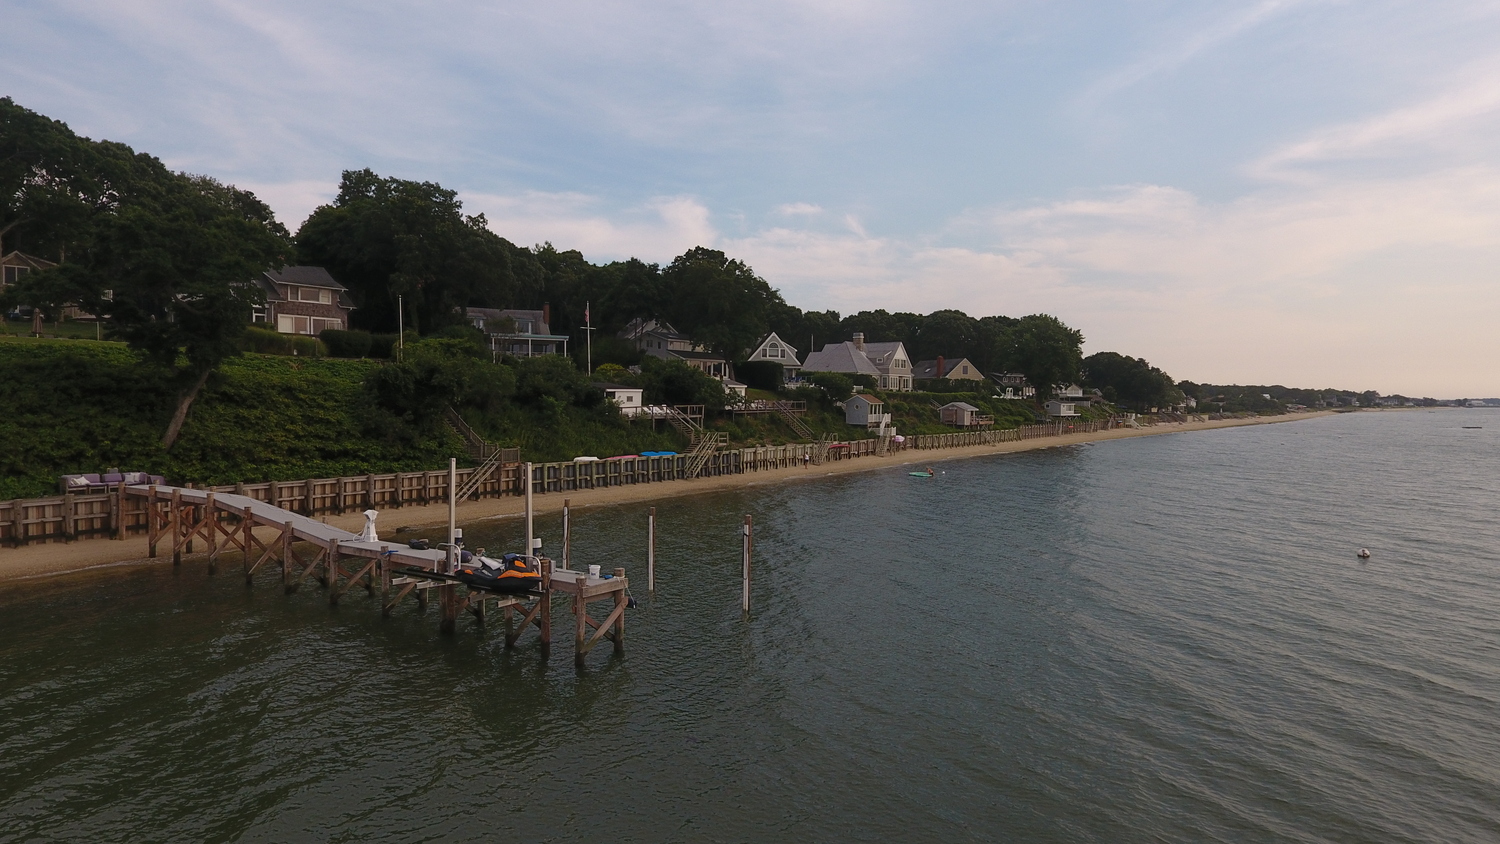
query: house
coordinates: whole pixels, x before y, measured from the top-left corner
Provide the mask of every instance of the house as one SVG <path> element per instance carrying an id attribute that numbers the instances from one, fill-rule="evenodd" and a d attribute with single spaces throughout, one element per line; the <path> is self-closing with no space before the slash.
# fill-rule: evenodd
<path id="1" fill-rule="evenodd" d="M 53 262 L 17 251 L 13 251 L 0 257 L 0 292 L 10 285 L 16 283 L 32 272 L 50 269 L 58 265 Z"/>
<path id="2" fill-rule="evenodd" d="M 1079 416 L 1074 402 L 1055 399 L 1051 399 L 1046 404 L 1047 415 L 1054 418 L 1073 417 Z"/>
<path id="3" fill-rule="evenodd" d="M 802 372 L 831 372 L 852 375 L 870 375 L 875 379 L 879 388 L 900 391 L 910 391 L 912 387 L 912 369 L 909 357 L 901 342 L 866 343 L 862 333 L 854 333 L 852 341 L 825 345 L 821 351 L 809 353 L 802 365 Z"/>
<path id="4" fill-rule="evenodd" d="M 614 403 L 619 407 L 621 415 L 632 418 L 644 410 L 643 389 L 602 382 L 597 382 L 592 385 L 604 391 L 606 398 Z"/>
<path id="5" fill-rule="evenodd" d="M 892 416 L 885 411 L 883 400 L 869 394 L 857 393 L 844 402 L 844 406 L 847 424 L 868 428 L 882 428 L 889 425 Z"/>
<path id="6" fill-rule="evenodd" d="M 772 362 L 780 364 L 783 368 L 785 379 L 792 380 L 796 378 L 802 368 L 802 364 L 798 362 L 797 350 L 780 338 L 776 333 L 772 332 L 752 351 L 748 359 L 752 362 Z"/>
<path id="7" fill-rule="evenodd" d="M 941 356 L 933 360 L 919 361 L 913 367 L 913 379 L 938 379 L 984 381 L 984 376 L 967 358 L 947 359 Z"/>
<path id="8" fill-rule="evenodd" d="M 723 356 L 713 352 L 677 330 L 664 320 L 636 318 L 619 333 L 619 337 L 632 343 L 637 349 L 657 358 L 682 361 L 712 377 L 726 381 L 730 378 L 729 363 Z"/>
<path id="9" fill-rule="evenodd" d="M 940 418 L 943 423 L 957 427 L 966 428 L 987 426 L 993 424 L 993 417 L 981 413 L 979 408 L 965 402 L 956 401 L 940 407 Z"/>
<path id="10" fill-rule="evenodd" d="M 316 335 L 327 329 L 348 329 L 350 312 L 356 308 L 346 288 L 340 284 L 323 268 L 307 266 L 284 266 L 278 270 L 268 270 L 253 280 L 264 292 L 265 304 L 254 307 L 251 320 L 252 324 L 263 324 L 283 334 Z"/>
<path id="11" fill-rule="evenodd" d="M 1063 399 L 1081 399 L 1085 396 L 1082 388 L 1075 384 L 1068 384 L 1066 385 L 1059 385 L 1054 388 L 1054 395 Z"/>
<path id="12" fill-rule="evenodd" d="M 493 356 L 506 355 L 517 357 L 529 357 L 545 355 L 567 354 L 568 335 L 552 335 L 550 325 L 550 305 L 544 305 L 541 310 L 499 309 L 469 307 L 465 309 L 465 317 L 468 322 L 487 336 Z"/>
<path id="13" fill-rule="evenodd" d="M 993 373 L 988 377 L 997 384 L 999 397 L 1009 399 L 1026 399 L 1035 397 L 1035 390 L 1028 383 L 1023 375 L 1019 373 Z"/>

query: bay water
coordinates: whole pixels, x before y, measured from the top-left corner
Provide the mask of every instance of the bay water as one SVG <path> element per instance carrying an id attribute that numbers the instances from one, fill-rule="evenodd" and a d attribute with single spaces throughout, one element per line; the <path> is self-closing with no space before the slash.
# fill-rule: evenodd
<path id="1" fill-rule="evenodd" d="M 1453 410 L 1351 414 L 1279 424 L 1140 438 L 941 463 L 931 480 L 908 476 L 909 467 L 803 480 L 658 502 L 658 593 L 645 593 L 646 503 L 574 511 L 573 561 L 628 568 L 639 607 L 627 615 L 627 654 L 616 659 L 604 644 L 577 671 L 562 603 L 551 660 L 541 658 L 533 635 L 508 652 L 493 616 L 487 631 L 466 618 L 449 638 L 410 601 L 388 619 L 361 589 L 333 609 L 312 581 L 288 598 L 270 571 L 248 589 L 229 558 L 215 577 L 199 563 L 116 568 L 0 585 L 0 842 L 588 841 L 1500 842 L 1500 411 Z M 753 613 L 741 618 L 739 524 L 748 512 L 757 524 Z M 467 526 L 469 547 L 520 550 L 521 524 L 511 519 Z M 555 554 L 560 523 L 546 517 L 538 530 Z"/>

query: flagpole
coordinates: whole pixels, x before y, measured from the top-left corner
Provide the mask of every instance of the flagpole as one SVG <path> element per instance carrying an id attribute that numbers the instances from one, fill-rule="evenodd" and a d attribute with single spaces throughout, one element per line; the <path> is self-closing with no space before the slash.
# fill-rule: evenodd
<path id="1" fill-rule="evenodd" d="M 591 343 L 592 337 L 591 316 L 591 303 L 586 302 L 585 314 L 586 322 L 587 365 L 588 373 L 591 377 L 593 371 L 592 366 L 592 358 Z"/>

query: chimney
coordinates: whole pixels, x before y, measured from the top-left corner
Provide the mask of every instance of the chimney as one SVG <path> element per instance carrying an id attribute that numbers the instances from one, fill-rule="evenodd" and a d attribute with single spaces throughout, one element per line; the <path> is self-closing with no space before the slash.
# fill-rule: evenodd
<path id="1" fill-rule="evenodd" d="M 547 333 L 551 334 L 550 317 L 550 303 L 544 303 L 542 311 L 542 321 L 546 328 Z"/>
<path id="2" fill-rule="evenodd" d="M 945 368 L 944 370 L 945 360 L 943 356 L 939 355 L 936 360 L 936 371 L 933 377 L 936 378 L 943 378 L 945 375 Z"/>
<path id="3" fill-rule="evenodd" d="M 853 342 L 857 350 L 864 351 L 864 334 L 861 332 L 855 332 L 853 335 Z"/>

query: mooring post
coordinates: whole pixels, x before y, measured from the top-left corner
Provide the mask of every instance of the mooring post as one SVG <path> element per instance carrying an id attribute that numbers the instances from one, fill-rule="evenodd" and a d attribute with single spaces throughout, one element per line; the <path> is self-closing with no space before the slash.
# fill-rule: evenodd
<path id="1" fill-rule="evenodd" d="M 382 544 L 380 548 L 380 555 L 377 567 L 381 582 L 382 605 L 389 603 L 389 595 L 391 587 L 391 577 L 389 567 L 390 553 L 389 545 Z"/>
<path id="2" fill-rule="evenodd" d="M 542 578 L 541 590 L 542 594 L 539 612 L 539 623 L 541 638 L 541 650 L 544 658 L 549 654 L 551 641 L 552 571 L 554 566 L 550 559 L 545 559 L 541 561 L 540 570 Z"/>
<path id="3" fill-rule="evenodd" d="M 111 500 L 111 518 L 112 540 L 123 540 L 125 536 L 124 513 L 124 484 L 122 482 L 115 485 Z"/>
<path id="4" fill-rule="evenodd" d="M 326 584 L 329 590 L 329 599 L 330 605 L 336 605 L 341 594 L 338 588 L 338 578 L 340 570 L 339 558 L 340 554 L 338 539 L 329 539 L 327 547 L 327 552 L 325 556 L 325 574 Z"/>
<path id="5" fill-rule="evenodd" d="M 174 487 L 169 505 L 169 527 L 172 535 L 173 561 L 173 566 L 180 566 L 182 555 L 181 549 L 182 545 L 182 505 L 180 489 Z"/>
<path id="6" fill-rule="evenodd" d="M 570 551 L 570 500 L 564 498 L 562 514 L 562 549 L 561 556 L 563 569 L 569 569 Z"/>
<path id="7" fill-rule="evenodd" d="M 613 636 L 614 654 L 623 655 L 624 651 L 624 636 L 625 614 L 624 610 L 627 600 L 625 589 L 621 588 L 614 592 L 614 609 L 613 613 L 616 619 L 613 628 Z M 626 569 L 618 566 L 614 571 L 615 578 L 620 581 L 624 581 Z"/>
<path id="8" fill-rule="evenodd" d="M 243 561 L 246 583 L 250 584 L 252 580 L 252 543 L 254 520 L 251 506 L 247 505 L 243 511 L 241 526 L 241 543 L 243 550 Z"/>
<path id="9" fill-rule="evenodd" d="M 280 556 L 282 567 L 284 592 L 289 595 L 294 591 L 295 587 L 292 581 L 292 566 L 293 554 L 292 550 L 293 532 L 289 522 L 283 528 L 280 537 Z"/>
<path id="10" fill-rule="evenodd" d="M 586 621 L 587 617 L 587 602 L 585 596 L 585 591 L 587 587 L 588 575 L 586 570 L 579 572 L 576 580 L 577 588 L 574 598 L 575 630 L 575 665 L 580 667 L 584 666 L 587 631 Z"/>
<path id="11" fill-rule="evenodd" d="M 655 544 L 656 530 L 656 507 L 650 507 L 648 513 L 648 593 L 654 593 Z"/>
<path id="12" fill-rule="evenodd" d="M 147 510 L 148 538 L 148 556 L 154 559 L 157 555 L 157 548 L 160 536 L 159 503 L 157 499 L 157 486 L 153 484 L 148 487 Z"/>
<path id="13" fill-rule="evenodd" d="M 447 635 L 456 634 L 456 629 L 458 609 L 458 602 L 455 585 L 444 585 L 437 588 L 440 594 L 439 598 L 441 614 L 440 627 L 440 633 Z"/>
<path id="14" fill-rule="evenodd" d="M 750 612 L 751 576 L 751 564 L 753 539 L 752 534 L 752 517 L 749 513 L 745 515 L 743 527 L 742 576 L 742 611 L 747 620 Z"/>
<path id="15" fill-rule="evenodd" d="M 206 501 L 204 511 L 203 522 L 208 529 L 208 543 L 209 547 L 208 566 L 208 574 L 215 574 L 219 553 L 219 525 L 218 512 L 216 508 L 214 492 L 208 491 L 205 497 Z"/>
<path id="16" fill-rule="evenodd" d="M 536 554 L 536 544 L 533 524 L 534 520 L 533 487 L 533 464 L 527 461 L 524 465 L 524 472 L 526 480 L 525 491 L 525 505 L 524 509 L 525 515 L 525 554 L 533 558 Z"/>

